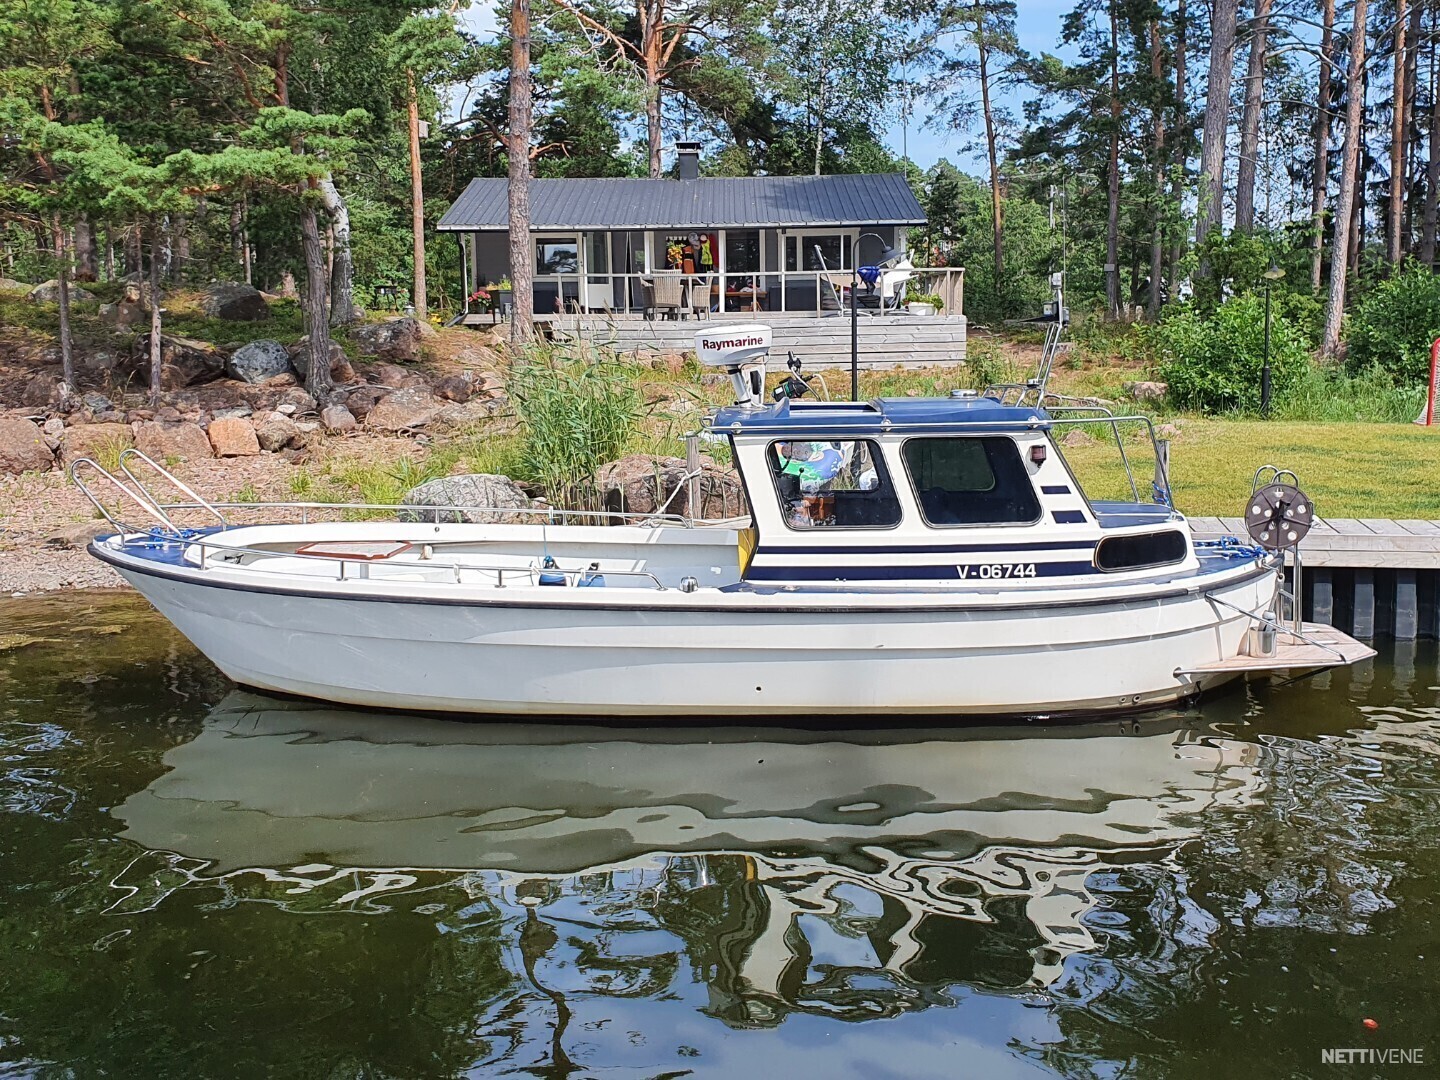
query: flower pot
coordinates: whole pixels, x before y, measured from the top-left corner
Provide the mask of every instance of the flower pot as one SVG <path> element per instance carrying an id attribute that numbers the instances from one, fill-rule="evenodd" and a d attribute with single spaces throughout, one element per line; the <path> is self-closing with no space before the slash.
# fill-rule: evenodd
<path id="1" fill-rule="evenodd" d="M 906 308 L 908 312 L 913 315 L 926 316 L 933 316 L 937 313 L 934 305 L 929 303 L 916 301 L 907 302 Z"/>

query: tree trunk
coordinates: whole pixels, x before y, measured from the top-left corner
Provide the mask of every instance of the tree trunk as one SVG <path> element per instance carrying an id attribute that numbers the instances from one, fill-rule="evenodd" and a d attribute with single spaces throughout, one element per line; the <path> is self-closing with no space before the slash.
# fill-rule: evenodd
<path id="1" fill-rule="evenodd" d="M 1354 205 L 1348 236 L 1348 274 L 1351 285 L 1357 281 L 1363 266 L 1363 242 L 1366 231 L 1366 179 L 1372 170 L 1373 163 L 1368 154 L 1362 135 L 1356 172 L 1353 197 Z M 1364 106 L 1362 97 L 1362 117 L 1364 114 Z"/>
<path id="2" fill-rule="evenodd" d="M 74 255 L 75 263 L 74 280 L 94 283 L 98 278 L 97 254 L 94 231 L 86 215 L 82 214 L 77 217 L 74 227 Z"/>
<path id="3" fill-rule="evenodd" d="M 1405 145 L 1406 141 L 1405 109 L 1406 41 L 1407 0 L 1396 0 L 1394 40 L 1391 142 L 1386 257 L 1391 266 L 1398 265 L 1401 258 L 1401 233 L 1406 173 Z"/>
<path id="4" fill-rule="evenodd" d="M 407 70 L 409 144 L 411 187 L 413 258 L 414 267 L 413 302 L 417 317 L 423 320 L 428 317 L 428 301 L 426 282 L 424 223 L 424 196 L 420 157 L 418 91 L 413 71 Z"/>
<path id="5" fill-rule="evenodd" d="M 664 44 L 665 0 L 641 0 L 636 5 L 640 26 L 640 48 L 644 81 L 646 122 L 648 146 L 649 177 L 660 178 L 662 171 L 662 76 Z M 526 0 L 526 21 L 528 34 L 529 4 Z"/>
<path id="6" fill-rule="evenodd" d="M 106 281 L 114 281 L 116 265 L 113 228 L 107 224 L 104 231 L 105 235 L 103 262 L 103 270 Z"/>
<path id="7" fill-rule="evenodd" d="M 1363 99 L 1362 81 L 1365 58 L 1367 0 L 1355 0 L 1347 70 L 1347 94 L 1346 127 L 1342 156 L 1342 171 L 1336 217 L 1336 236 L 1332 248 L 1329 289 L 1325 313 L 1325 322 L 1320 351 L 1323 358 L 1332 359 L 1338 354 L 1347 280 L 1347 235 L 1354 211 L 1356 179 L 1362 137 Z"/>
<path id="8" fill-rule="evenodd" d="M 1120 315 L 1120 289 L 1118 259 L 1120 178 L 1119 171 L 1119 159 L 1121 104 L 1119 97 L 1118 52 L 1118 23 L 1117 0 L 1110 0 L 1109 8 L 1110 26 L 1110 115 L 1109 154 L 1107 168 L 1108 204 L 1106 239 L 1106 255 L 1105 276 L 1108 312 L 1112 319 Z"/>
<path id="9" fill-rule="evenodd" d="M 1263 109 L 1263 88 L 1268 39 L 1268 20 L 1273 0 L 1256 0 L 1246 74 L 1235 200 L 1235 226 L 1238 231 L 1247 235 L 1253 231 L 1255 212 L 1255 187 L 1258 164 L 1259 132 Z"/>
<path id="10" fill-rule="evenodd" d="M 229 236 L 232 261 L 236 268 L 241 268 L 244 262 L 243 247 L 243 205 L 242 201 L 237 201 L 230 207 L 229 226 Z"/>
<path id="11" fill-rule="evenodd" d="M 1411 5 L 1407 41 L 1405 68 L 1405 86 L 1403 126 L 1404 135 L 1403 139 L 1406 183 L 1404 212 L 1402 218 L 1401 248 L 1403 252 L 1413 252 L 1417 246 L 1415 233 L 1416 201 L 1413 188 L 1418 175 L 1418 157 L 1421 138 L 1418 126 L 1415 121 L 1418 87 L 1418 60 L 1422 39 L 1422 18 L 1426 6 L 1423 0 L 1417 0 Z"/>
<path id="12" fill-rule="evenodd" d="M 139 225 L 132 225 L 126 228 L 123 244 L 126 276 L 143 273 L 142 244 L 141 229 Z"/>
<path id="13" fill-rule="evenodd" d="M 1237 14 L 1237 0 L 1215 0 L 1213 17 L 1206 104 L 1203 122 L 1200 169 L 1202 186 L 1197 210 L 1196 243 L 1201 244 L 1209 230 L 1222 225 L 1225 155 Z M 1208 268 L 1202 264 L 1201 275 L 1208 275 Z"/>
<path id="14" fill-rule="evenodd" d="M 1312 244 L 1311 275 L 1312 290 L 1318 294 L 1322 284 L 1325 220 L 1325 205 L 1328 188 L 1330 113 L 1332 83 L 1329 63 L 1333 58 L 1333 32 L 1335 13 L 1335 0 L 1323 0 L 1321 52 L 1314 147 L 1315 153 L 1311 211 L 1313 233 Z"/>
<path id="15" fill-rule="evenodd" d="M 1152 18 L 1147 25 L 1152 85 L 1152 91 L 1156 96 L 1152 119 L 1154 198 L 1149 275 L 1150 283 L 1147 305 L 1149 317 L 1153 320 L 1159 315 L 1164 254 L 1165 132 L 1164 110 L 1159 95 L 1163 74 L 1163 56 L 1158 19 Z"/>
<path id="16" fill-rule="evenodd" d="M 70 316 L 70 258 L 65 239 L 65 231 L 57 212 L 53 218 L 52 232 L 57 256 L 58 308 L 59 333 L 62 365 L 62 376 L 60 388 L 60 395 L 62 402 L 68 401 L 76 385 L 75 380 L 73 356 L 73 345 Z"/>
<path id="17" fill-rule="evenodd" d="M 346 325 L 355 321 L 357 317 L 354 301 L 354 266 L 351 245 L 351 227 L 348 209 L 331 176 L 327 175 L 318 181 L 317 186 L 330 223 L 334 239 L 333 260 L 330 269 L 329 322 L 331 326 Z"/>
<path id="18" fill-rule="evenodd" d="M 1432 102 L 1430 121 L 1425 195 L 1423 209 L 1420 260 L 1433 268 L 1436 261 L 1437 212 L 1440 208 L 1440 77 L 1436 74 L 1440 65 L 1440 54 L 1432 48 L 1430 81 Z"/>
<path id="19" fill-rule="evenodd" d="M 1172 204 L 1178 208 L 1183 205 L 1185 190 L 1184 174 L 1188 163 L 1188 149 L 1186 91 L 1188 35 L 1188 17 L 1186 0 L 1179 0 L 1176 13 L 1175 78 L 1175 143 L 1181 151 L 1179 164 L 1171 183 Z M 1170 254 L 1169 278 L 1171 286 L 1171 295 L 1179 295 L 1179 267 L 1184 254 L 1186 229 L 1177 228 Z"/>
<path id="20" fill-rule="evenodd" d="M 161 344 L 162 322 L 162 307 L 160 301 L 160 283 L 162 236 L 164 230 L 159 220 L 152 218 L 150 224 L 150 262 L 149 273 L 151 314 L 149 348 L 149 400 L 152 407 L 158 405 L 163 386 L 163 369 Z"/>
<path id="21" fill-rule="evenodd" d="M 998 179 L 997 136 L 991 100 L 988 72 L 989 52 L 986 39 L 985 8 L 977 1 L 972 9 L 976 27 L 975 42 L 978 56 L 980 89 L 984 122 L 992 206 L 992 227 L 995 293 L 998 298 L 1004 296 L 1003 219 L 1003 206 Z"/>
<path id="22" fill-rule="evenodd" d="M 305 387 L 320 406 L 328 404 L 333 388 L 330 372 L 330 340 L 329 328 L 328 277 L 314 204 L 303 198 L 301 208 L 301 227 L 303 255 L 306 268 L 306 295 L 303 309 L 308 358 Z"/>
<path id="23" fill-rule="evenodd" d="M 174 252 L 172 223 L 169 213 L 162 216 L 161 231 L 161 246 L 159 256 L 161 264 L 159 273 L 166 280 L 170 280 L 173 273 L 173 258 Z M 156 257 L 152 248 L 152 261 Z"/>
<path id="24" fill-rule="evenodd" d="M 508 231 L 512 305 L 510 340 L 518 360 L 522 349 L 533 337 L 533 254 L 530 231 L 530 200 L 529 196 L 532 93 L 530 70 L 530 0 L 512 0 L 510 19 L 511 65 L 509 77 L 508 196 Z M 651 174 L 658 175 L 658 125 L 651 144 Z"/>
<path id="25" fill-rule="evenodd" d="M 818 176 L 822 174 L 822 156 L 824 137 L 824 129 L 823 112 L 819 102 L 815 110 L 815 137 L 813 161 L 813 175 Z"/>
<path id="26" fill-rule="evenodd" d="M 179 281 L 184 279 L 190 268 L 190 250 L 189 221 L 186 215 L 178 214 L 173 217 L 171 224 L 173 251 L 173 260 L 170 267 L 172 280 Z"/>

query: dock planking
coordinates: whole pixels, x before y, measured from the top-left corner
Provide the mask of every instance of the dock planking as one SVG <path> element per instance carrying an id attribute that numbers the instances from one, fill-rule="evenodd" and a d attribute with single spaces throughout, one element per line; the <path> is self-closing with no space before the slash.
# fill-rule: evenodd
<path id="1" fill-rule="evenodd" d="M 1440 523 L 1415 520 L 1320 518 L 1299 546 L 1305 567 L 1359 568 L 1407 570 L 1440 569 Z M 1189 519 L 1193 533 L 1201 539 L 1230 535 L 1246 538 L 1243 518 L 1196 517 Z"/>

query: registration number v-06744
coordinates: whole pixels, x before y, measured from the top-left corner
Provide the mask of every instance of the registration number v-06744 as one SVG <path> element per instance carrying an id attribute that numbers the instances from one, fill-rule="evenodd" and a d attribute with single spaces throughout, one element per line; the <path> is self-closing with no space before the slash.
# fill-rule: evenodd
<path id="1" fill-rule="evenodd" d="M 964 564 L 956 566 L 960 580 L 976 579 L 989 580 L 1015 578 L 1033 578 L 1037 576 L 1036 563 L 984 563 L 980 564 Z"/>

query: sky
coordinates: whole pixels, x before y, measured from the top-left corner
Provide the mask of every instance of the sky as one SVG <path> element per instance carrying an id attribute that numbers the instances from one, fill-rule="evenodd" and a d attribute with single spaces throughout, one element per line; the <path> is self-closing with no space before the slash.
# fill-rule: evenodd
<path id="1" fill-rule="evenodd" d="M 898 155 L 905 151 L 920 168 L 927 168 L 942 158 L 947 158 L 963 169 L 972 170 L 981 166 L 979 159 L 964 149 L 978 136 L 975 132 L 938 131 L 923 125 L 923 115 L 912 116 L 908 126 L 901 124 L 897 106 L 891 110 L 895 121 L 884 134 L 885 144 Z M 1033 53 L 1057 52 L 1060 27 L 1063 18 L 1075 5 L 1075 0 L 1017 0 L 1017 30 L 1021 48 Z M 482 39 L 493 37 L 498 31 L 492 0 L 480 0 L 459 15 L 459 19 L 466 28 Z M 1011 94 L 998 100 L 999 105 L 1020 117 L 1024 94 Z"/>

